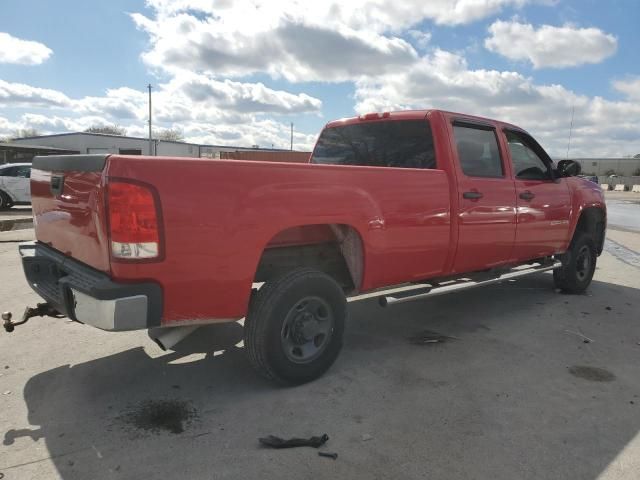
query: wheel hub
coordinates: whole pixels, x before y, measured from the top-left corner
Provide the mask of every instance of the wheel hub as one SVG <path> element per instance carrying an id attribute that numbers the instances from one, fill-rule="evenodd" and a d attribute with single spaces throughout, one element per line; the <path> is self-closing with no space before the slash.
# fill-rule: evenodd
<path id="1" fill-rule="evenodd" d="M 587 246 L 583 246 L 579 251 L 576 260 L 576 273 L 579 280 L 584 280 L 588 274 L 590 266 L 590 261 L 589 250 Z"/>
<path id="2" fill-rule="evenodd" d="M 320 326 L 318 321 L 310 312 L 305 312 L 293 321 L 291 335 L 293 340 L 296 344 L 301 345 L 313 339 L 320 331 Z"/>
<path id="3" fill-rule="evenodd" d="M 326 301 L 318 297 L 305 297 L 292 307 L 284 320 L 281 333 L 281 340 L 284 352 L 288 358 L 296 363 L 307 363 L 318 357 L 324 350 L 329 341 L 333 328 L 333 316 L 330 308 Z"/>

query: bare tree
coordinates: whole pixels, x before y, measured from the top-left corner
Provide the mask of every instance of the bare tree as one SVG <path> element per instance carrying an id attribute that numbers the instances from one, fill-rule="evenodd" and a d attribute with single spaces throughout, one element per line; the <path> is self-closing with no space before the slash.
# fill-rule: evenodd
<path id="1" fill-rule="evenodd" d="M 184 141 L 184 135 L 182 130 L 177 128 L 171 129 L 166 129 L 154 132 L 154 136 L 157 140 L 166 141 L 173 141 L 180 142 Z"/>
<path id="2" fill-rule="evenodd" d="M 126 135 L 126 129 L 115 124 L 113 125 L 94 125 L 86 129 L 85 132 L 90 133 L 106 134 L 122 136 Z"/>
<path id="3" fill-rule="evenodd" d="M 12 140 L 10 139 L 15 139 L 29 137 L 35 137 L 40 135 L 40 133 L 37 129 L 33 128 L 23 128 L 25 129 L 20 129 L 16 130 L 13 136 L 8 139 Z"/>

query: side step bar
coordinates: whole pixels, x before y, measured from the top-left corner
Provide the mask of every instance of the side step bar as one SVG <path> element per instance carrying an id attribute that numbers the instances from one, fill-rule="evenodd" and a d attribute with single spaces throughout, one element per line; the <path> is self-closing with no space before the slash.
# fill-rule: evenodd
<path id="1" fill-rule="evenodd" d="M 368 293 L 348 298 L 349 302 L 378 297 L 380 305 L 384 307 L 429 297 L 441 295 L 492 284 L 537 273 L 553 270 L 561 267 L 562 263 L 556 260 L 551 263 L 540 263 L 525 267 L 521 266 L 500 273 L 490 274 L 482 273 L 440 283 L 436 282 L 407 285 Z"/>

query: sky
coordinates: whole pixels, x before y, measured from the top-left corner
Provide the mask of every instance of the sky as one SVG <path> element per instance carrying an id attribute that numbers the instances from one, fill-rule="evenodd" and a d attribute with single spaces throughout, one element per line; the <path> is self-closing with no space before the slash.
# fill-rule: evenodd
<path id="1" fill-rule="evenodd" d="M 181 129 L 186 140 L 198 143 L 289 148 L 290 123 L 294 123 L 294 149 L 310 150 L 326 122 L 369 112 L 435 108 L 483 116 L 514 123 L 532 133 L 554 158 L 566 158 L 572 118 L 570 157 L 625 156 L 640 154 L 640 0 L 331 0 L 317 1 L 217 0 L 116 0 L 93 2 L 82 0 L 3 0 L 0 34 L 0 137 L 9 137 L 22 129 L 33 128 L 42 133 L 81 131 L 91 126 L 118 125 L 134 136 L 147 136 L 148 110 L 146 84 L 153 85 L 153 120 L 156 127 Z"/>

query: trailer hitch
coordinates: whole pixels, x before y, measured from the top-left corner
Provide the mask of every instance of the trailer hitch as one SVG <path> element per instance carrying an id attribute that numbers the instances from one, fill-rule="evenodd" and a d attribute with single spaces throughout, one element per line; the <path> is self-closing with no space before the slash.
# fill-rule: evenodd
<path id="1" fill-rule="evenodd" d="M 37 316 L 43 317 L 44 316 L 50 316 L 56 318 L 61 318 L 65 317 L 48 303 L 40 303 L 35 307 L 27 307 L 25 310 L 21 320 L 17 322 L 12 321 L 12 312 L 3 312 L 2 314 L 3 326 L 6 332 L 13 332 L 16 326 L 24 324 L 31 318 Z"/>

